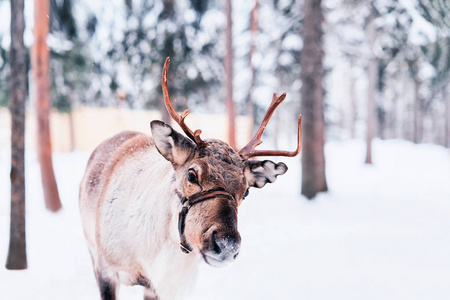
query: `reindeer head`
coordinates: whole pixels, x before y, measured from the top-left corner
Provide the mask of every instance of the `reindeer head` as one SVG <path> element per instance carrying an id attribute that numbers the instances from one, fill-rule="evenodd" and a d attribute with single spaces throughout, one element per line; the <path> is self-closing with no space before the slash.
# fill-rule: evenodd
<path id="1" fill-rule="evenodd" d="M 176 131 L 170 126 L 160 121 L 151 122 L 152 133 L 156 147 L 161 155 L 173 165 L 175 175 L 174 182 L 175 191 L 183 205 L 179 215 L 179 230 L 182 250 L 187 253 L 194 251 L 198 252 L 208 264 L 215 266 L 221 266 L 232 260 L 238 255 L 240 246 L 240 235 L 237 228 L 237 209 L 247 195 L 250 187 L 262 188 L 265 184 L 274 182 L 278 176 L 284 174 L 287 170 L 287 166 L 282 163 L 275 163 L 269 160 L 260 161 L 249 159 L 256 156 L 296 156 L 301 150 L 301 116 L 298 122 L 298 145 L 296 151 L 291 151 L 255 150 L 255 147 L 261 143 L 260 139 L 264 129 L 277 106 L 285 99 L 285 93 L 279 97 L 274 93 L 272 102 L 257 132 L 248 145 L 237 152 L 222 140 L 208 139 L 204 141 L 200 138 L 201 130 L 191 131 L 186 125 L 184 120 L 189 113 L 189 109 L 179 115 L 172 106 L 167 89 L 167 69 L 170 61 L 167 57 L 163 70 L 162 83 L 165 105 L 171 116 L 180 126 L 186 134 L 188 138 Z"/>

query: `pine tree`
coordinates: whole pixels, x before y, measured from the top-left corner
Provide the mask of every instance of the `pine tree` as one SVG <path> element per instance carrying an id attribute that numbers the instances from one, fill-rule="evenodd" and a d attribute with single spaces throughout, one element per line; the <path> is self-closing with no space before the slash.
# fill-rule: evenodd
<path id="1" fill-rule="evenodd" d="M 49 50 L 46 43 L 46 39 L 49 28 L 49 22 L 48 18 L 49 12 L 49 0 L 35 0 L 34 6 L 35 12 L 34 40 L 32 60 L 32 66 L 36 88 L 37 135 L 38 148 L 38 159 L 40 164 L 45 203 L 48 210 L 55 212 L 61 208 L 61 203 L 53 169 L 51 143 L 50 125 L 49 123 L 51 103 L 50 96 Z"/>
<path id="2" fill-rule="evenodd" d="M 304 46 L 301 55 L 301 77 L 302 81 L 301 96 L 301 110 L 303 115 L 302 142 L 302 194 L 311 199 L 315 197 L 318 192 L 327 191 L 327 186 L 325 174 L 325 162 L 324 151 L 325 133 L 322 79 L 323 73 L 323 67 L 322 60 L 323 56 L 322 41 L 322 12 L 321 1 L 313 0 L 305 0 L 304 11 L 305 15 L 303 23 L 303 42 Z"/>
<path id="3" fill-rule="evenodd" d="M 25 101 L 27 93 L 26 80 L 27 73 L 26 60 L 26 52 L 23 40 L 23 35 L 25 27 L 24 14 L 24 0 L 11 0 L 11 37 L 10 60 L 11 68 L 10 91 L 10 108 L 12 124 L 11 127 L 11 170 L 10 174 L 11 186 L 11 200 L 10 237 L 6 268 L 15 270 L 28 268 L 27 267 L 25 220 L 25 172 L 24 155 L 25 109 Z"/>
<path id="4" fill-rule="evenodd" d="M 236 148 L 236 139 L 235 120 L 236 114 L 234 105 L 233 90 L 233 61 L 234 63 L 233 54 L 232 31 L 232 7 L 231 0 L 227 0 L 225 4 L 226 15 L 227 23 L 225 32 L 226 46 L 226 52 L 224 62 L 226 77 L 225 83 L 226 89 L 226 105 L 228 113 L 228 142 L 232 148 Z"/>
<path id="5" fill-rule="evenodd" d="M 376 28 L 374 22 L 375 18 L 371 16 L 368 21 L 367 30 L 367 37 L 369 46 L 370 56 L 368 64 L 368 84 L 367 99 L 366 140 L 366 151 L 365 164 L 372 164 L 372 141 L 374 137 L 375 133 L 375 107 L 377 91 L 378 69 L 378 61 L 374 53 L 374 48 L 376 36 Z"/>

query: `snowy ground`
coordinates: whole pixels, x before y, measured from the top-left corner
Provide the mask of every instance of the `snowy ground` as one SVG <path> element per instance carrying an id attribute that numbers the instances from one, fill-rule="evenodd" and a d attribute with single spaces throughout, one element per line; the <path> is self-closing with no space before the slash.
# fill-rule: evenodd
<path id="1" fill-rule="evenodd" d="M 376 141 L 374 145 L 374 166 L 363 166 L 364 143 L 357 141 L 327 143 L 326 153 L 329 193 L 319 195 L 313 202 L 298 196 L 300 181 L 298 159 L 284 159 L 291 169 L 275 183 L 261 190 L 253 190 L 240 208 L 239 225 L 242 238 L 241 254 L 236 262 L 224 268 L 215 269 L 203 264 L 193 293 L 188 299 L 393 299 L 450 299 L 450 154 L 448 150 L 433 145 L 415 145 L 399 141 Z M 77 208 L 78 186 L 88 157 L 86 153 L 56 154 L 54 160 L 57 177 L 64 208 L 59 214 L 51 214 L 44 209 L 37 162 L 34 153 L 27 153 L 27 215 L 28 271 L 8 271 L 0 266 L 0 299 L 99 299 L 87 249 L 84 242 Z M 0 149 L 0 263 L 5 264 L 7 251 L 9 226 L 9 154 L 7 149 Z M 139 288 L 121 288 L 122 299 L 141 299 Z"/>

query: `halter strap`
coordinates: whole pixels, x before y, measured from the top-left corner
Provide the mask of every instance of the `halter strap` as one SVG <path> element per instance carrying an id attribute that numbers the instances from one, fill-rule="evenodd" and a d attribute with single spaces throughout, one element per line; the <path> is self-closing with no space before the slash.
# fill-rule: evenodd
<path id="1" fill-rule="evenodd" d="M 183 252 L 189 254 L 192 250 L 191 246 L 187 242 L 186 238 L 184 234 L 185 226 L 185 220 L 188 212 L 190 208 L 194 205 L 210 199 L 219 198 L 235 201 L 235 198 L 231 194 L 227 192 L 222 188 L 214 188 L 209 190 L 208 190 L 197 193 L 189 197 L 181 197 L 181 202 L 183 206 L 179 214 L 178 225 L 178 229 L 180 237 L 180 247 Z"/>

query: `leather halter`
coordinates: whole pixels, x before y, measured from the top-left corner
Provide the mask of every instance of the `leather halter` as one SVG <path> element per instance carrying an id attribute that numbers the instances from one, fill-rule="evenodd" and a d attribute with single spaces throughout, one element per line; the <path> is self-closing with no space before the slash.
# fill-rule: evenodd
<path id="1" fill-rule="evenodd" d="M 192 247 L 188 244 L 186 238 L 184 234 L 185 226 L 185 220 L 188 212 L 190 208 L 194 205 L 210 199 L 219 198 L 231 200 L 235 203 L 235 198 L 231 194 L 227 192 L 222 188 L 215 188 L 208 190 L 197 193 L 189 197 L 180 197 L 181 199 L 182 208 L 179 214 L 178 225 L 178 229 L 180 237 L 180 247 L 183 252 L 188 254 L 192 251 Z"/>

